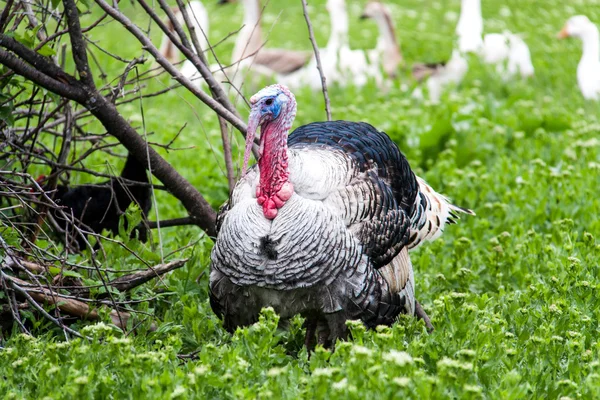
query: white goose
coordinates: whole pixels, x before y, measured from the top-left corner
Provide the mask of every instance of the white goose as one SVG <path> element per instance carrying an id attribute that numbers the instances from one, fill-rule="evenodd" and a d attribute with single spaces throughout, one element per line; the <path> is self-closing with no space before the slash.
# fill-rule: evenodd
<path id="1" fill-rule="evenodd" d="M 518 73 L 524 78 L 532 76 L 534 72 L 529 49 L 521 37 L 508 31 L 501 33 L 492 33 L 484 35 L 482 41 L 483 21 L 481 10 L 481 0 L 461 0 L 461 13 L 456 30 L 458 37 L 458 47 L 461 52 L 474 52 L 480 55 L 483 61 L 490 64 L 495 64 L 498 72 L 505 78 L 510 78 Z"/>
<path id="2" fill-rule="evenodd" d="M 444 88 L 451 84 L 458 85 L 462 80 L 468 70 L 468 65 L 467 61 L 463 56 L 460 51 L 455 49 L 452 53 L 452 56 L 449 61 L 438 63 L 423 63 L 415 64 L 412 69 L 413 77 L 420 82 L 427 79 L 426 84 L 429 96 L 429 101 L 433 104 L 439 104 Z M 417 87 L 411 96 L 420 99 L 424 98 L 421 88 Z"/>
<path id="3" fill-rule="evenodd" d="M 207 12 L 203 4 L 197 0 L 192 0 L 186 7 L 187 12 L 191 21 L 194 26 L 195 35 L 202 49 L 208 49 L 208 40 L 209 24 Z M 181 53 L 177 47 L 173 44 L 166 34 L 163 34 L 161 45 L 159 49 L 160 53 L 169 61 L 174 64 L 179 62 L 181 58 Z M 177 7 L 172 10 L 180 24 L 185 27 L 185 22 L 182 13 Z M 167 20 L 166 23 L 171 32 L 174 32 L 174 28 L 170 20 Z"/>
<path id="4" fill-rule="evenodd" d="M 486 63 L 499 65 L 509 57 L 510 49 L 505 35 L 500 33 L 491 33 L 484 36 L 481 48 L 479 52 L 483 61 Z"/>
<path id="5" fill-rule="evenodd" d="M 518 74 L 523 78 L 527 78 L 534 75 L 534 70 L 529 49 L 527 45 L 521 37 L 509 31 L 504 31 L 502 34 L 498 33 L 492 33 L 484 35 L 483 44 L 480 53 L 485 63 L 496 64 L 498 73 L 505 79 L 509 79 Z M 480 14 L 479 18 L 483 19 Z"/>
<path id="6" fill-rule="evenodd" d="M 243 25 L 237 36 L 231 59 L 232 63 L 241 63 L 241 65 L 254 65 L 262 67 L 259 72 L 263 73 L 288 74 L 298 70 L 308 63 L 311 57 L 312 53 L 308 51 L 300 51 L 263 47 L 262 32 L 260 24 L 261 15 L 260 0 L 242 0 L 244 11 Z M 236 0 L 220 0 L 221 5 L 233 2 Z"/>
<path id="7" fill-rule="evenodd" d="M 528 46 L 519 36 L 506 31 L 502 34 L 496 33 L 486 34 L 482 39 L 483 19 L 481 11 L 481 0 L 461 0 L 461 12 L 456 29 L 457 39 L 457 48 L 453 49 L 452 57 L 448 62 L 421 64 L 416 64 L 413 68 L 413 76 L 418 82 L 427 79 L 430 101 L 434 104 L 439 103 L 443 88 L 449 84 L 457 84 L 461 82 L 468 69 L 468 64 L 463 55 L 471 51 L 478 54 L 485 63 L 496 64 L 497 71 L 505 80 L 519 73 L 524 78 L 532 76 L 534 71 Z M 422 98 L 423 96 L 421 88 L 417 88 L 413 93 L 413 97 Z"/>
<path id="8" fill-rule="evenodd" d="M 376 52 L 368 54 L 362 50 L 354 50 L 350 48 L 348 35 L 349 23 L 345 0 L 327 0 L 326 7 L 330 16 L 331 30 L 327 46 L 319 51 L 324 74 L 328 84 L 336 84 L 343 87 L 352 84 L 357 87 L 363 87 L 369 80 L 374 80 L 380 87 L 383 81 L 383 76 L 380 69 L 380 60 Z M 318 91 L 321 87 L 321 81 L 314 55 L 310 62 L 302 69 L 292 74 L 279 77 L 279 81 L 291 88 L 296 89 L 306 86 Z"/>
<path id="9" fill-rule="evenodd" d="M 360 19 L 370 18 L 376 21 L 379 31 L 379 35 L 376 48 L 370 51 L 370 59 L 380 63 L 387 76 L 391 78 L 396 78 L 398 66 L 404 61 L 396 38 L 394 25 L 389 10 L 384 4 L 377 0 L 369 0 L 364 9 Z"/>
<path id="10" fill-rule="evenodd" d="M 194 31 L 197 40 L 203 50 L 208 49 L 209 22 L 207 12 L 203 4 L 199 0 L 194 0 L 189 2 L 186 8 L 189 17 L 194 27 Z M 179 63 L 181 59 L 181 52 L 164 33 L 159 51 L 167 60 L 173 64 Z M 180 72 L 199 87 L 203 84 L 204 81 L 194 65 L 189 60 L 185 60 L 181 67 Z M 181 11 L 175 7 L 173 11 L 180 25 L 185 26 L 185 22 Z M 174 26 L 168 18 L 165 22 L 171 33 L 175 33 Z M 197 51 L 193 48 L 194 53 Z"/>
<path id="11" fill-rule="evenodd" d="M 519 73 L 522 78 L 527 78 L 533 76 L 535 71 L 531 60 L 530 52 L 528 47 L 521 37 L 506 30 L 504 33 L 493 33 L 484 35 L 483 45 L 480 54 L 484 62 L 491 64 L 495 64 L 497 72 L 506 79 L 510 79 Z"/>
<path id="12" fill-rule="evenodd" d="M 585 99 L 594 100 L 600 99 L 600 41 L 598 28 L 586 16 L 578 15 L 570 18 L 558 35 L 559 38 L 574 37 L 579 38 L 583 43 L 583 54 L 577 69 L 577 78 L 579 87 L 582 94 Z"/>
<path id="13" fill-rule="evenodd" d="M 534 75 L 535 70 L 531 60 L 531 54 L 527 45 L 520 36 L 508 32 L 504 34 L 508 37 L 510 50 L 508 58 L 508 63 L 507 67 L 508 77 L 511 77 L 519 73 L 523 79 Z"/>
<path id="14" fill-rule="evenodd" d="M 458 39 L 458 49 L 461 53 L 474 52 L 479 52 L 483 44 L 482 40 L 483 22 L 481 11 L 481 4 L 480 0 L 461 0 L 461 10 L 459 20 L 456 28 L 456 32 Z"/>

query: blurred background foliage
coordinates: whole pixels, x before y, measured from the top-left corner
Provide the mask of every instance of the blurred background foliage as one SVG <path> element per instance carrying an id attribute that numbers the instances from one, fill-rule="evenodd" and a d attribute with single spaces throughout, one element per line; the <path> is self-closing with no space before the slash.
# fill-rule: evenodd
<path id="1" fill-rule="evenodd" d="M 448 228 L 443 237 L 412 254 L 418 296 L 437 328 L 430 336 L 414 318 L 403 317 L 392 327 L 369 332 L 354 325 L 352 342 L 338 344 L 334 354 L 319 349 L 308 361 L 298 318 L 287 331 L 276 330 L 277 317 L 267 310 L 259 323 L 229 336 L 211 311 L 206 295 L 211 242 L 194 226 L 162 229 L 162 248 L 165 254 L 187 245 L 184 255 L 192 257 L 185 268 L 173 272 L 163 283 L 138 289 L 156 299 L 135 306 L 150 316 L 127 338 L 109 324 L 75 324 L 96 340 L 63 342 L 47 322 L 34 320 L 34 332 L 43 333 L 35 339 L 8 331 L 0 348 L 0 391 L 7 398 L 273 398 L 328 398 L 335 395 L 351 398 L 594 398 L 600 396 L 599 317 L 600 202 L 598 195 L 600 160 L 600 105 L 583 101 L 576 84 L 576 70 L 582 46 L 577 40 L 557 41 L 556 34 L 571 15 L 584 14 L 597 24 L 600 20 L 600 1 L 585 0 L 567 2 L 555 0 L 483 1 L 484 33 L 508 30 L 522 34 L 529 46 L 536 71 L 534 79 L 503 82 L 492 68 L 472 57 L 466 79 L 454 90 L 448 90 L 438 106 L 411 99 L 414 86 L 407 71 L 413 62 L 446 60 L 450 55 L 461 1 L 388 1 L 408 69 L 388 92 L 369 85 L 361 89 L 331 87 L 330 92 L 334 119 L 366 121 L 387 132 L 400 146 L 415 170 L 437 190 L 478 214 Z M 157 97 L 123 105 L 119 110 L 137 127 L 145 126 L 150 141 L 169 141 L 185 125 L 174 145 L 183 150 L 159 152 L 217 208 L 228 196 L 218 124 L 215 115 L 182 87 Z M 272 47 L 310 49 L 299 0 L 271 0 L 266 7 L 262 25 Z M 205 1 L 210 17 L 210 38 L 213 44 L 240 27 L 242 16 L 241 4 L 222 6 Z M 128 58 L 142 55 L 142 48 L 115 22 L 100 27 L 91 37 L 112 52 Z M 373 22 L 358 20 L 364 1 L 348 1 L 352 48 L 374 48 L 378 31 Z M 298 112 L 294 126 L 325 119 L 322 96 L 306 90 L 296 92 Z M 312 1 L 309 8 L 320 46 L 327 42 L 329 19 L 322 1 Z M 158 192 L 155 217 L 163 219 L 184 216 L 184 208 L 166 193 Z M 108 247 L 103 265 L 131 266 L 137 262 L 116 245 Z M 109 76 L 119 74 L 125 65 L 98 51 L 96 57 Z M 98 171 L 118 170 L 121 162 L 98 157 L 86 165 Z M 122 1 L 121 7 L 139 26 L 149 26 L 137 5 Z M 220 59 L 228 62 L 235 38 L 229 38 L 215 49 Z M 156 237 L 151 244 L 130 243 L 148 259 L 158 251 Z M 149 81 L 143 91 L 163 89 L 173 82 L 164 77 Z M 234 159 L 239 163 L 243 149 L 241 136 L 234 134 Z M 263 85 L 247 81 L 243 92 L 250 95 Z M 72 173 L 71 183 L 90 182 L 91 177 Z M 88 20 L 99 15 L 97 7 L 90 2 Z M 196 352 L 193 359 L 181 360 L 176 354 Z M 2 236 L 10 242 L 12 232 L 2 227 Z M 153 43 L 160 43 L 160 31 L 152 32 Z M 72 256 L 77 262 L 86 263 L 85 254 Z M 245 119 L 248 108 L 240 101 L 239 108 Z M 47 172 L 32 166 L 31 175 Z M 91 123 L 89 130 L 102 128 Z"/>

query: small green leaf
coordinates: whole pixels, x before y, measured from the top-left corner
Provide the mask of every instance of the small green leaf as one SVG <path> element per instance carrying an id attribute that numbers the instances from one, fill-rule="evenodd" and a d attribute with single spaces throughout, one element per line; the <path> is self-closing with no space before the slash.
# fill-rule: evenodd
<path id="1" fill-rule="evenodd" d="M 61 269 L 57 267 L 52 266 L 48 268 L 48 270 L 52 276 L 56 276 L 56 275 L 60 274 L 61 270 Z"/>
<path id="2" fill-rule="evenodd" d="M 55 50 L 48 44 L 46 44 L 40 48 L 37 52 L 42 55 L 45 56 L 52 56 L 56 54 Z"/>
<path id="3" fill-rule="evenodd" d="M 71 270 L 63 270 L 62 274 L 63 276 L 68 277 L 81 278 L 82 276 L 78 272 Z"/>
<path id="4" fill-rule="evenodd" d="M 0 106 L 0 120 L 4 121 L 7 125 L 11 126 L 14 124 L 13 107 L 12 102 L 8 105 L 4 106 Z"/>

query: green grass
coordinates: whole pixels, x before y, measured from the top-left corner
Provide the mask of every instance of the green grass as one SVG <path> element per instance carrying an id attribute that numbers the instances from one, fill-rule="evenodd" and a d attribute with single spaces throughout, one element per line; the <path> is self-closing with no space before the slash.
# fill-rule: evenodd
<path id="1" fill-rule="evenodd" d="M 80 323 L 74 325 L 96 339 L 64 341 L 47 322 L 35 320 L 38 338 L 25 337 L 14 331 L 0 349 L 0 392 L 11 398 L 329 398 L 335 395 L 350 398 L 597 398 L 600 394 L 600 295 L 600 241 L 600 202 L 598 194 L 600 167 L 600 105 L 583 101 L 576 86 L 576 68 L 582 50 L 579 41 L 555 41 L 555 35 L 570 15 L 583 13 L 600 23 L 598 1 L 507 1 L 510 17 L 497 2 L 483 0 L 486 32 L 506 30 L 522 32 L 531 50 L 537 76 L 526 82 L 502 83 L 489 68 L 473 60 L 466 80 L 437 107 L 417 102 L 398 84 L 385 94 L 370 85 L 362 90 L 330 88 L 334 118 L 369 122 L 388 133 L 401 147 L 414 169 L 439 191 L 478 214 L 464 219 L 438 239 L 412 254 L 418 296 L 437 329 L 426 335 L 423 324 L 410 317 L 401 317 L 396 325 L 367 332 L 353 324 L 353 340 L 338 345 L 334 354 L 320 349 L 308 361 L 299 318 L 285 331 L 276 330 L 277 317 L 267 310 L 258 324 L 228 335 L 212 312 L 207 299 L 207 274 L 211 242 L 195 228 L 170 228 L 161 231 L 164 255 L 188 243 L 199 242 L 182 253 L 193 258 L 184 269 L 173 272 L 163 283 L 138 289 L 137 296 L 162 292 L 157 299 L 136 307 L 152 315 L 128 338 L 109 325 Z M 184 124 L 188 125 L 174 145 L 191 149 L 161 153 L 217 207 L 228 197 L 218 127 L 214 114 L 181 88 L 143 103 L 146 128 L 152 141 L 168 142 Z M 449 57 L 460 1 L 406 1 L 391 5 L 407 64 Z M 270 1 L 263 28 L 275 23 L 269 38 L 273 46 L 309 49 L 299 1 Z M 111 50 L 128 58 L 142 54 L 139 46 L 113 22 L 93 35 Z M 220 7 L 205 1 L 211 14 L 211 38 L 214 42 L 236 28 L 241 20 L 241 6 Z M 324 119 L 322 98 L 308 91 L 299 91 L 296 126 Z M 350 6 L 352 46 L 374 47 L 377 30 L 372 22 L 353 22 L 360 12 L 360 4 Z M 154 218 L 175 218 L 185 214 L 183 207 L 165 193 L 159 193 Z M 109 246 L 104 264 L 129 269 L 140 263 L 117 246 Z M 324 45 L 328 34 L 328 16 L 316 1 L 311 8 L 319 42 Z M 152 262 L 160 260 L 156 235 L 151 245 L 130 244 Z M 143 117 L 138 102 L 120 109 L 139 128 Z M 104 69 L 114 76 L 125 66 L 98 53 Z M 124 10 L 145 27 L 139 9 L 123 2 Z M 218 54 L 227 61 L 234 41 L 230 40 L 218 48 Z M 198 350 L 197 360 L 182 362 L 175 355 Z M 145 91 L 159 89 L 170 83 L 165 79 L 151 81 Z M 237 162 L 242 148 L 239 136 L 235 134 Z M 73 182 L 89 181 L 89 176 L 72 175 Z M 106 168 L 106 160 L 97 157 L 97 169 Z"/>

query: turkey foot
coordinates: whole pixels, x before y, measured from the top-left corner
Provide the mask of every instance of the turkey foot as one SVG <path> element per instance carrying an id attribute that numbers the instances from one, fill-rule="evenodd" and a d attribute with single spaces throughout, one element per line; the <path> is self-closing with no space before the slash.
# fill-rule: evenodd
<path id="1" fill-rule="evenodd" d="M 333 341 L 331 340 L 330 335 L 330 330 L 326 323 L 322 323 L 318 325 L 317 332 L 317 344 L 321 345 L 323 348 L 332 350 Z"/>
<path id="2" fill-rule="evenodd" d="M 428 333 L 429 333 L 433 332 L 434 328 L 429 317 L 423 308 L 418 301 L 415 300 L 415 316 L 418 318 L 423 320 L 425 324 Z"/>

